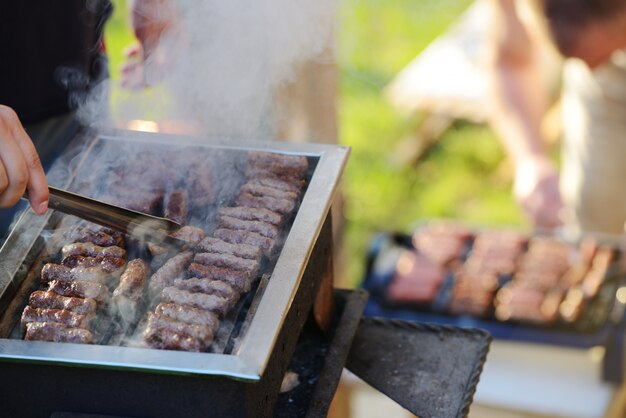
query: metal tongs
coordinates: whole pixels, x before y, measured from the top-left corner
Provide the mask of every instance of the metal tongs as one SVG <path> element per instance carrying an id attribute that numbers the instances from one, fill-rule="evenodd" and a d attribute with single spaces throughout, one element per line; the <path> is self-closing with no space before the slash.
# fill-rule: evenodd
<path id="1" fill-rule="evenodd" d="M 187 242 L 171 236 L 172 233 L 180 229 L 181 225 L 169 219 L 150 215 L 103 202 L 64 190 L 49 186 L 50 197 L 49 202 L 49 208 L 57 210 L 67 214 L 74 215 L 83 219 L 130 235 L 138 239 L 173 249 L 183 250 L 189 246 Z"/>

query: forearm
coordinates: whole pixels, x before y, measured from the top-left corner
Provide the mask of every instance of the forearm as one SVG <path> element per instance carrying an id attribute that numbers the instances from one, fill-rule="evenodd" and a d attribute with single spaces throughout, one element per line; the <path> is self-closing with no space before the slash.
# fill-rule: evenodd
<path id="1" fill-rule="evenodd" d="M 547 79 L 541 61 L 540 49 L 518 19 L 514 5 L 514 0 L 494 0 L 493 10 L 496 24 L 492 26 L 494 31 L 491 38 L 494 42 L 491 46 L 487 72 L 490 103 L 490 124 L 502 142 L 508 155 L 516 165 L 533 158 L 545 157 L 545 148 L 543 144 L 541 132 L 541 122 L 548 105 Z"/>

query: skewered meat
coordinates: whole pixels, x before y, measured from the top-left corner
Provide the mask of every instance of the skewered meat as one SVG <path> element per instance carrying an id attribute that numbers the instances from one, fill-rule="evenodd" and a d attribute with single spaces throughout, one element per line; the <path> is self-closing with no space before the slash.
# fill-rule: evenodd
<path id="1" fill-rule="evenodd" d="M 67 235 L 67 239 L 73 242 L 85 242 L 92 243 L 98 246 L 105 247 L 113 246 L 124 247 L 125 243 L 123 234 L 118 231 L 114 231 L 107 228 L 103 228 L 95 229 L 90 227 L 78 226 L 69 231 Z"/>
<path id="2" fill-rule="evenodd" d="M 22 327 L 25 327 L 27 323 L 36 322 L 53 322 L 63 324 L 69 327 L 87 328 L 90 317 L 67 310 L 61 309 L 39 308 L 35 308 L 30 306 L 26 306 L 23 311 L 21 318 L 21 323 Z"/>
<path id="3" fill-rule="evenodd" d="M 207 237 L 196 245 L 195 249 L 199 252 L 215 253 L 220 254 L 230 254 L 235 256 L 252 260 L 259 261 L 261 257 L 261 251 L 259 247 L 245 244 L 232 244 L 217 238 L 211 237 Z"/>
<path id="4" fill-rule="evenodd" d="M 148 327 L 144 330 L 143 339 L 146 345 L 156 349 L 175 350 L 179 351 L 200 352 L 204 349 L 202 342 L 198 339 L 190 336 L 177 333 L 171 329 L 163 328 Z"/>
<path id="5" fill-rule="evenodd" d="M 77 313 L 87 315 L 95 313 L 97 305 L 95 300 L 90 298 L 68 297 L 60 295 L 51 291 L 43 291 L 39 290 L 32 293 L 29 298 L 29 305 L 34 308 L 57 309 L 63 309 Z"/>
<path id="6" fill-rule="evenodd" d="M 64 265 L 71 268 L 78 267 L 100 267 L 104 272 L 115 274 L 121 271 L 125 264 L 125 258 L 107 257 L 92 257 L 78 254 L 74 254 L 63 258 L 62 263 Z"/>
<path id="7" fill-rule="evenodd" d="M 103 247 L 97 245 L 89 242 L 85 242 L 83 243 L 74 243 L 65 245 L 62 249 L 62 257 L 64 258 L 73 255 L 81 255 L 93 257 L 103 257 L 126 258 L 126 250 L 120 247 L 115 246 Z"/>
<path id="8" fill-rule="evenodd" d="M 48 290 L 62 296 L 68 297 L 89 298 L 93 299 L 100 305 L 106 303 L 109 298 L 109 291 L 107 287 L 97 282 L 79 281 L 69 281 L 51 280 L 48 285 Z"/>
<path id="9" fill-rule="evenodd" d="M 227 300 L 219 296 L 200 293 L 194 293 L 179 289 L 170 286 L 163 289 L 161 293 L 161 301 L 174 303 L 182 305 L 187 305 L 201 309 L 207 310 L 215 313 L 219 316 L 223 316 L 226 312 L 229 305 Z"/>
<path id="10" fill-rule="evenodd" d="M 230 307 L 239 299 L 239 293 L 231 286 L 227 283 L 222 281 L 203 278 L 190 278 L 188 279 L 175 279 L 173 286 L 179 289 L 197 293 L 213 294 L 224 298 L 228 300 Z"/>
<path id="11" fill-rule="evenodd" d="M 149 281 L 149 290 L 151 295 L 153 296 L 157 294 L 164 288 L 171 285 L 175 279 L 183 275 L 187 266 L 191 261 L 193 257 L 193 251 L 185 251 L 171 258 L 160 268 L 152 275 Z"/>
<path id="12" fill-rule="evenodd" d="M 205 253 L 197 253 L 194 258 L 194 262 L 209 266 L 214 266 L 226 268 L 231 268 L 237 270 L 243 270 L 249 272 L 250 277 L 255 277 L 258 270 L 258 262 L 251 260 L 227 254 Z"/>
<path id="13" fill-rule="evenodd" d="M 298 199 L 298 194 L 294 192 L 288 191 L 283 190 L 271 187 L 262 185 L 257 182 L 248 182 L 241 187 L 241 192 L 245 192 L 255 196 L 266 196 L 294 201 Z"/>
<path id="14" fill-rule="evenodd" d="M 279 229 L 274 225 L 258 221 L 251 221 L 243 220 L 227 216 L 221 216 L 220 219 L 219 227 L 227 229 L 240 230 L 254 232 L 269 238 L 276 239 L 279 234 Z"/>
<path id="15" fill-rule="evenodd" d="M 253 232 L 220 228 L 214 231 L 214 237 L 221 239 L 224 241 L 234 244 L 245 244 L 258 247 L 263 250 L 264 253 L 271 253 L 273 250 L 276 242 L 272 239 Z"/>
<path id="16" fill-rule="evenodd" d="M 89 330 L 81 328 L 74 328 L 65 326 L 65 325 L 53 322 L 31 322 L 26 325 L 26 329 L 25 340 L 36 340 L 58 342 L 89 344 L 93 343 L 93 335 Z"/>
<path id="17" fill-rule="evenodd" d="M 148 319 L 147 328 L 168 329 L 180 334 L 190 336 L 199 339 L 202 343 L 205 349 L 210 344 L 213 339 L 213 332 L 208 326 L 196 324 L 190 324 L 172 319 L 166 316 L 150 312 L 148 315 Z"/>
<path id="18" fill-rule="evenodd" d="M 228 207 L 220 208 L 219 213 L 220 215 L 250 221 L 260 221 L 274 225 L 278 227 L 282 224 L 284 217 L 279 213 L 263 208 L 252 208 L 244 206 L 237 206 L 235 207 Z"/>
<path id="19" fill-rule="evenodd" d="M 255 208 L 265 208 L 279 213 L 284 215 L 293 211 L 295 207 L 295 201 L 280 198 L 276 198 L 268 196 L 256 196 L 246 192 L 241 192 L 235 201 L 237 205 Z"/>
<path id="20" fill-rule="evenodd" d="M 198 278 L 205 278 L 223 281 L 230 285 L 240 293 L 244 293 L 250 291 L 252 278 L 249 273 L 243 270 L 237 270 L 211 266 L 207 266 L 197 263 L 191 263 L 188 270 L 190 276 Z"/>
<path id="21" fill-rule="evenodd" d="M 184 189 L 177 189 L 166 195 L 164 203 L 164 216 L 180 224 L 185 224 L 189 210 L 189 197 L 188 192 Z"/>
<path id="22" fill-rule="evenodd" d="M 111 279 L 111 275 L 107 273 L 99 267 L 80 267 L 70 268 L 63 265 L 51 263 L 48 263 L 43 266 L 41 273 L 41 281 L 45 283 L 53 280 L 66 281 L 83 281 L 101 283 L 105 283 Z"/>
<path id="23" fill-rule="evenodd" d="M 173 319 L 179 321 L 191 324 L 205 325 L 215 332 L 219 326 L 219 320 L 216 314 L 210 311 L 196 308 L 190 306 L 171 303 L 160 303 L 155 310 L 156 313 Z"/>

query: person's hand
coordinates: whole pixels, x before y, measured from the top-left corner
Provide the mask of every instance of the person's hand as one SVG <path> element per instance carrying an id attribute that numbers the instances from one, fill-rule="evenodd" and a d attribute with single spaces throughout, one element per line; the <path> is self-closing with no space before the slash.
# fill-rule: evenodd
<path id="1" fill-rule="evenodd" d="M 42 214 L 47 211 L 49 195 L 47 180 L 37 152 L 31 140 L 25 131 L 16 113 L 9 107 L 0 105 L 0 208 L 6 208 L 14 206 L 28 189 L 28 196 L 32 209 L 38 214 Z"/>
<path id="2" fill-rule="evenodd" d="M 515 175 L 514 194 L 528 218 L 539 228 L 552 230 L 562 224 L 561 216 L 563 208 L 563 204 L 559 189 L 559 180 L 558 173 L 553 163 L 546 156 L 536 156 L 518 162 Z"/>

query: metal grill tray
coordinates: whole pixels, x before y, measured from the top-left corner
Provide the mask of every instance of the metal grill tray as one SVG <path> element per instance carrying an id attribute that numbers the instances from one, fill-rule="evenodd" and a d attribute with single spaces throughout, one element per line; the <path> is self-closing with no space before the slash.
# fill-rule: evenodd
<path id="1" fill-rule="evenodd" d="M 347 363 L 347 368 L 372 386 L 388 396 L 417 416 L 432 418 L 461 418 L 467 416 L 488 353 L 491 337 L 485 330 L 463 328 L 405 321 L 366 317 L 361 322 L 354 339 Z"/>
<path id="2" fill-rule="evenodd" d="M 534 341 L 537 332 L 545 334 L 552 333 L 562 341 L 564 335 L 570 334 L 574 342 L 567 345 L 580 345 L 576 343 L 580 336 L 586 336 L 596 341 L 595 334 L 604 335 L 607 324 L 614 325 L 622 322 L 626 306 L 616 298 L 618 289 L 626 284 L 626 278 L 620 266 L 621 258 L 616 258 L 608 272 L 597 296 L 589 301 L 576 321 L 569 323 L 558 321 L 544 324 L 522 321 L 500 321 L 491 315 L 484 318 L 479 318 L 468 315 L 453 315 L 446 312 L 444 308 L 455 277 L 449 275 L 444 281 L 433 303 L 421 305 L 391 302 L 385 298 L 386 289 L 392 278 L 398 249 L 412 249 L 411 236 L 398 233 L 380 234 L 373 240 L 369 250 L 365 279 L 361 286 L 370 292 L 371 299 L 366 310 L 369 315 L 373 315 L 440 323 L 454 324 L 488 329 L 494 336 L 509 335 L 513 329 L 518 339 Z M 376 262 L 383 267 L 374 267 Z M 587 342 L 581 344 L 587 346 Z"/>
<path id="3" fill-rule="evenodd" d="M 249 150 L 303 155 L 316 162 L 305 194 L 275 263 L 270 280 L 259 295 L 254 315 L 246 324 L 246 335 L 239 338 L 231 354 L 190 353 L 115 346 L 82 345 L 24 341 L 7 338 L 14 324 L 5 324 L 0 340 L 0 360 L 9 361 L 62 364 L 77 366 L 149 371 L 187 375 L 191 374 L 227 376 L 247 381 L 259 381 L 271 356 L 287 314 L 302 283 L 309 285 L 303 276 L 309 262 L 316 258 L 314 248 L 323 231 L 333 194 L 348 156 L 349 148 L 314 144 L 300 144 L 257 141 L 247 142 L 232 140 L 227 142 L 211 141 L 183 136 L 115 131 L 105 135 L 87 132 L 76 138 L 72 147 L 60 158 L 63 164 L 55 166 L 48 176 L 52 184 L 64 188 L 73 184 L 87 183 L 93 179 L 88 175 L 92 170 L 91 161 L 106 158 L 99 152 L 103 146 L 125 150 L 137 147 L 189 147 L 203 147 L 222 154 L 235 153 L 243 154 Z M 31 267 L 41 261 L 40 254 L 45 236 L 51 234 L 46 229 L 52 220 L 53 210 L 41 218 L 28 210 L 19 221 L 0 251 L 0 316 L 4 312 L 20 288 Z"/>

